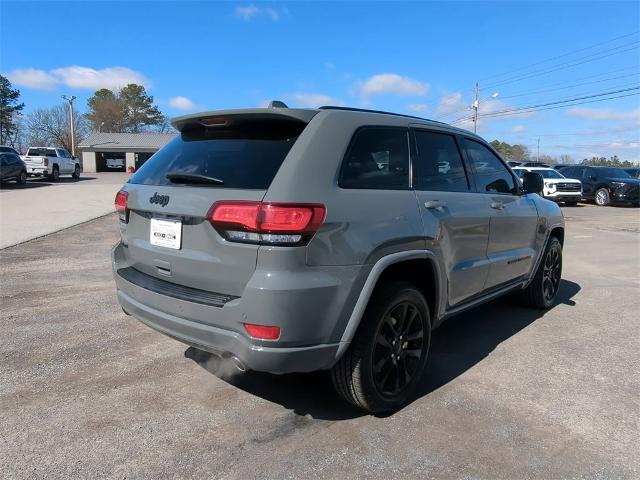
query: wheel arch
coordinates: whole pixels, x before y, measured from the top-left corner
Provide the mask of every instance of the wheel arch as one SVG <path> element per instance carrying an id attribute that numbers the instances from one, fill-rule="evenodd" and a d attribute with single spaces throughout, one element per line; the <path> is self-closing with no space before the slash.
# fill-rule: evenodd
<path id="1" fill-rule="evenodd" d="M 381 258 L 373 266 L 357 300 L 342 336 L 336 356 L 336 360 L 342 356 L 349 346 L 360 324 L 362 317 L 369 302 L 377 287 L 387 280 L 405 280 L 414 284 L 426 298 L 428 304 L 432 322 L 432 328 L 437 325 L 438 309 L 441 303 L 439 298 L 442 293 L 440 274 L 440 269 L 435 254 L 427 250 L 414 250 L 410 251 L 394 253 Z"/>

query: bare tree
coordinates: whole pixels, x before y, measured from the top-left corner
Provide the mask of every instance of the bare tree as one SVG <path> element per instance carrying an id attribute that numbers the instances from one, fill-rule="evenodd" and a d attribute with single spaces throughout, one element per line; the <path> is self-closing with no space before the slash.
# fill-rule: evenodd
<path id="1" fill-rule="evenodd" d="M 560 157 L 560 163 L 563 164 L 571 164 L 575 163 L 571 155 L 565 154 L 561 154 Z"/>
<path id="2" fill-rule="evenodd" d="M 58 105 L 48 109 L 37 109 L 27 115 L 25 122 L 27 144 L 34 146 L 60 146 L 71 152 L 71 135 L 69 125 L 69 115 L 67 105 Z M 90 125 L 84 115 L 74 115 L 74 127 L 77 140 L 84 138 L 90 131 Z"/>

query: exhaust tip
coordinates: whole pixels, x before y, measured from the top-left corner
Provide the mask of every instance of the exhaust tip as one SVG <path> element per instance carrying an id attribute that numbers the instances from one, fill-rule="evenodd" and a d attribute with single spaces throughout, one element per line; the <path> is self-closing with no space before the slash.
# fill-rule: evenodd
<path id="1" fill-rule="evenodd" d="M 245 373 L 247 370 L 246 366 L 243 363 L 237 356 L 233 355 L 230 358 L 233 364 L 236 368 L 239 371 Z"/>

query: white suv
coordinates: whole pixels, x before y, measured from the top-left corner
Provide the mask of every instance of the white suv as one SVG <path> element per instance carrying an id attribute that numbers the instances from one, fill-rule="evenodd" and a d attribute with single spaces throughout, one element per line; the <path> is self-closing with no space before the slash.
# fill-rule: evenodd
<path id="1" fill-rule="evenodd" d="M 580 181 L 576 179 L 565 178 L 561 173 L 551 168 L 535 167 L 516 167 L 512 169 L 521 179 L 525 172 L 532 172 L 540 174 L 544 180 L 544 185 L 543 194 L 544 198 L 558 202 L 564 202 L 570 205 L 576 205 L 582 197 L 582 185 Z"/>

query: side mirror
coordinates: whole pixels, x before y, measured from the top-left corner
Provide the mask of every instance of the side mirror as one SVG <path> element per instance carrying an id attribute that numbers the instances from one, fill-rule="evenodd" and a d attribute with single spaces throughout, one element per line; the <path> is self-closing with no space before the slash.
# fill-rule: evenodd
<path id="1" fill-rule="evenodd" d="M 540 174 L 533 172 L 526 172 L 523 176 L 523 191 L 525 194 L 534 193 L 541 194 L 543 190 L 544 184 L 543 178 Z"/>

